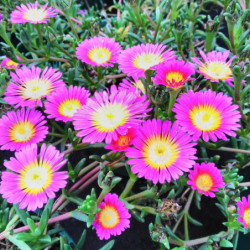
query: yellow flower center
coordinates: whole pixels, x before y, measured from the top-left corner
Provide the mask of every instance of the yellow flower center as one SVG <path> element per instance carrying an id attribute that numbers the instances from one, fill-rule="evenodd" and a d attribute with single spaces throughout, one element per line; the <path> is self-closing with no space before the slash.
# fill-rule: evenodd
<path id="1" fill-rule="evenodd" d="M 79 101 L 80 100 L 73 99 L 69 99 L 71 100 L 67 100 L 61 103 L 59 107 L 59 113 L 64 116 L 69 117 L 73 117 L 73 116 L 76 112 L 79 108 L 80 110 L 81 105 Z"/>
<path id="2" fill-rule="evenodd" d="M 198 177 L 196 180 L 196 185 L 200 190 L 205 191 L 209 191 L 213 185 L 213 181 L 210 175 L 206 174 L 203 174 L 199 176 Z"/>
<path id="3" fill-rule="evenodd" d="M 138 80 L 132 84 L 138 89 L 141 90 L 144 95 L 146 91 L 145 92 L 145 88 L 141 80 Z"/>
<path id="4" fill-rule="evenodd" d="M 26 81 L 22 87 L 22 89 L 21 91 L 23 96 L 27 99 L 37 100 L 49 94 L 51 90 L 51 82 L 46 79 L 34 78 L 36 79 L 33 79 Z"/>
<path id="5" fill-rule="evenodd" d="M 143 149 L 143 156 L 146 162 L 146 164 L 158 170 L 158 169 L 167 168 L 169 167 L 175 162 L 179 155 L 178 146 L 174 141 L 172 141 L 167 137 L 163 137 L 163 138 L 159 136 L 157 137 L 153 136 L 152 138 L 149 138 L 145 145 Z"/>
<path id="6" fill-rule="evenodd" d="M 178 82 L 182 80 L 183 80 L 183 75 L 178 72 L 171 72 L 167 74 L 166 77 L 166 82 L 172 82 L 170 83 L 174 82 Z"/>
<path id="7" fill-rule="evenodd" d="M 125 135 L 121 135 L 118 137 L 117 144 L 118 146 L 123 147 L 128 145 L 131 139 L 129 136 Z"/>
<path id="8" fill-rule="evenodd" d="M 47 13 L 46 10 L 42 9 L 28 9 L 24 14 L 23 18 L 29 21 L 34 22 L 39 22 L 43 20 L 47 17 Z"/>
<path id="9" fill-rule="evenodd" d="M 96 49 L 96 47 L 92 49 L 88 52 L 88 58 L 89 56 L 90 60 L 98 64 L 100 64 L 105 63 L 109 61 L 111 57 L 111 53 L 109 49 L 102 47 L 97 47 Z"/>
<path id="10" fill-rule="evenodd" d="M 99 108 L 96 112 L 92 114 L 92 120 L 94 125 L 97 129 L 98 131 L 103 132 L 108 132 L 113 131 L 118 127 L 126 123 L 130 115 L 128 110 L 127 107 L 120 104 L 112 103 L 114 104 L 109 104 L 105 106 Z"/>
<path id="11" fill-rule="evenodd" d="M 51 167 L 46 163 L 42 163 L 40 166 L 37 161 L 36 161 L 27 166 L 21 171 L 19 181 L 20 188 L 24 190 L 27 193 L 32 194 L 36 194 L 41 192 L 45 189 L 51 184 L 52 180 L 52 172 Z"/>
<path id="12" fill-rule="evenodd" d="M 35 132 L 34 124 L 33 126 L 30 122 L 26 121 L 27 122 L 22 122 L 15 124 L 10 128 L 9 133 L 10 139 L 11 141 L 20 142 L 24 142 L 28 141 L 34 136 Z"/>
<path id="13" fill-rule="evenodd" d="M 250 227 L 250 209 L 248 209 L 244 211 L 244 220 L 248 227 Z"/>
<path id="14" fill-rule="evenodd" d="M 225 63 L 221 62 L 215 62 L 210 62 L 206 64 L 203 64 L 202 68 L 201 66 L 199 70 L 208 76 L 212 79 L 222 79 L 220 80 L 226 79 L 232 76 L 232 72 L 229 66 Z"/>
<path id="15" fill-rule="evenodd" d="M 101 211 L 99 219 L 101 223 L 104 228 L 113 228 L 119 223 L 120 219 L 118 212 L 113 207 L 107 206 Z"/>
<path id="16" fill-rule="evenodd" d="M 16 68 L 19 64 L 14 62 L 15 61 L 9 60 L 6 62 L 7 69 L 8 67 L 12 68 Z"/>
<path id="17" fill-rule="evenodd" d="M 156 65 L 157 65 L 162 62 L 163 62 L 163 58 L 160 55 L 154 54 L 149 53 L 151 54 L 142 53 L 142 54 L 136 56 L 133 61 L 134 66 L 137 68 L 145 70 L 145 71 Z"/>
<path id="18" fill-rule="evenodd" d="M 215 130 L 220 127 L 221 123 L 221 113 L 215 109 L 212 105 L 207 105 L 201 106 L 200 104 L 197 108 L 197 106 L 193 108 L 190 112 L 190 117 L 192 121 L 196 128 L 203 131 L 210 131 Z"/>

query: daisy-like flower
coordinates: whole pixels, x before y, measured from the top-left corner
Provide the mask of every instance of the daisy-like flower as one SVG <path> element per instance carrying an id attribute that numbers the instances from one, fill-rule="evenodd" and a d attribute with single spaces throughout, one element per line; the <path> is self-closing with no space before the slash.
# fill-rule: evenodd
<path id="1" fill-rule="evenodd" d="M 111 235 L 120 235 L 125 229 L 130 227 L 130 221 L 129 219 L 131 216 L 127 208 L 125 207 L 123 202 L 119 201 L 118 196 L 115 194 L 110 193 L 105 196 L 104 201 L 99 204 L 98 208 L 100 208 L 101 212 L 96 214 L 96 217 L 93 223 L 93 227 L 95 227 L 97 235 L 101 240 L 105 239 L 105 240 L 109 239 Z"/>
<path id="2" fill-rule="evenodd" d="M 37 0 L 35 3 L 28 3 L 27 6 L 23 4 L 20 5 L 22 6 L 16 6 L 17 10 L 12 11 L 11 15 L 11 19 L 10 19 L 12 23 L 30 23 L 35 24 L 42 23 L 46 23 L 50 20 L 49 19 L 54 17 L 57 16 L 57 10 L 52 7 L 47 8 L 48 4 L 48 3 L 44 5 L 39 7 L 38 2 Z"/>
<path id="3" fill-rule="evenodd" d="M 194 167 L 194 170 L 190 171 L 188 175 L 189 179 L 187 182 L 188 186 L 189 184 L 193 190 L 197 190 L 199 194 L 200 193 L 206 196 L 210 196 L 211 198 L 216 197 L 214 193 L 219 191 L 219 188 L 223 188 L 225 184 L 223 181 L 223 177 L 219 170 L 215 165 L 214 163 L 204 163 L 204 162 L 200 164 L 196 163 Z"/>
<path id="4" fill-rule="evenodd" d="M 105 145 L 105 149 L 109 149 L 113 151 L 114 152 L 118 151 L 121 152 L 125 151 L 133 142 L 133 140 L 136 136 L 136 129 L 130 127 L 125 135 L 122 135 L 118 134 L 118 136 L 117 140 L 112 140 L 111 144 L 110 144 L 106 146 Z"/>
<path id="5" fill-rule="evenodd" d="M 189 171 L 195 163 L 196 156 L 195 158 L 196 149 L 192 147 L 197 143 L 193 143 L 191 137 L 179 128 L 178 124 L 175 121 L 172 126 L 170 121 L 166 121 L 162 122 L 161 119 L 145 120 L 141 127 L 138 128 L 136 137 L 133 141 L 134 148 L 131 147 L 126 150 L 126 155 L 129 159 L 128 164 L 132 165 L 131 169 L 134 174 L 138 174 L 139 178 L 143 177 L 148 180 L 153 181 L 154 184 L 161 183 L 162 185 L 165 181 L 170 182 L 172 177 L 175 181 L 185 172 Z"/>
<path id="6" fill-rule="evenodd" d="M 77 136 L 84 137 L 82 141 L 84 143 L 88 142 L 89 143 L 101 142 L 105 139 L 106 144 L 110 144 L 112 140 L 118 140 L 118 134 L 123 135 L 127 134 L 127 129 L 131 127 L 135 127 L 140 125 L 142 119 L 147 116 L 147 112 L 151 110 L 149 107 L 149 102 L 144 95 L 139 98 L 138 99 L 139 93 L 123 90 L 118 90 L 114 84 L 109 91 L 105 91 L 100 93 L 96 92 L 94 97 L 88 99 L 85 106 L 73 116 L 73 123 L 75 130 L 79 130 Z"/>
<path id="7" fill-rule="evenodd" d="M 8 69 L 14 69 L 14 70 L 20 67 L 22 64 L 18 63 L 15 62 L 5 56 L 5 57 L 1 63 L 1 65 L 0 66 Z M 22 59 L 18 57 L 17 58 L 20 62 Z"/>
<path id="8" fill-rule="evenodd" d="M 132 81 L 128 79 L 123 79 L 121 83 L 119 85 L 119 89 L 123 89 L 122 88 L 126 89 L 130 91 L 135 91 L 139 90 L 144 94 L 146 93 L 145 88 L 141 80 L 140 80 L 136 78 L 135 77 L 134 81 Z"/>
<path id="9" fill-rule="evenodd" d="M 175 52 L 170 49 L 165 52 L 166 46 L 157 44 L 139 44 L 141 45 L 134 46 L 125 50 L 121 52 L 118 59 L 119 69 L 125 73 L 129 76 L 140 78 L 138 77 L 145 77 L 145 71 L 149 69 L 154 69 L 156 65 L 167 62 L 167 61 L 175 58 L 176 56 L 174 54 Z"/>
<path id="10" fill-rule="evenodd" d="M 218 138 L 223 140 L 227 140 L 227 137 L 224 135 L 232 136 L 236 136 L 235 132 L 240 126 L 239 122 L 241 116 L 239 111 L 237 110 L 238 106 L 236 105 L 232 105 L 232 98 L 227 96 L 222 93 L 217 93 L 210 90 L 203 92 L 196 92 L 188 91 L 188 93 L 183 95 L 179 98 L 177 100 L 172 110 L 176 113 L 176 118 L 181 126 L 191 135 L 193 135 L 193 139 L 196 141 L 202 136 L 203 140 L 207 142 L 210 139 L 215 142 Z"/>
<path id="11" fill-rule="evenodd" d="M 90 94 L 89 91 L 84 88 L 79 87 L 75 86 L 75 87 L 71 85 L 68 90 L 66 87 L 64 87 L 60 88 L 47 98 L 47 102 L 45 102 L 45 113 L 47 113 L 49 119 L 55 118 L 56 122 L 60 120 L 65 122 L 72 121 L 73 119 L 73 115 L 84 105 L 85 105 Z"/>
<path id="12" fill-rule="evenodd" d="M 189 78 L 191 75 L 195 73 L 195 68 L 194 64 L 188 62 L 186 63 L 182 60 L 173 60 L 167 62 L 163 64 L 159 64 L 156 68 L 156 76 L 152 79 L 155 84 L 163 85 L 167 87 L 168 88 L 176 90 L 184 86 L 185 82 L 195 79 L 193 78 Z"/>
<path id="13" fill-rule="evenodd" d="M 35 111 L 37 110 L 31 109 L 25 110 L 25 108 L 20 109 L 22 110 L 12 111 L 8 112 L 7 114 L 2 116 L 0 120 L 0 142 L 1 150 L 5 150 L 18 151 L 24 147 L 33 143 L 37 143 L 42 142 L 48 133 L 48 128 L 49 127 L 45 126 L 46 122 L 45 118 L 40 111 Z"/>
<path id="14" fill-rule="evenodd" d="M 15 73 L 11 72 L 10 74 L 12 79 L 6 91 L 4 100 L 11 105 L 15 105 L 15 108 L 20 107 L 26 106 L 32 108 L 37 105 L 41 107 L 42 105 L 41 99 L 50 95 L 53 91 L 65 86 L 65 84 L 60 78 L 62 75 L 61 71 L 57 73 L 55 69 L 46 67 L 43 71 L 38 67 L 32 66 L 30 69 L 25 66 L 16 70 Z"/>
<path id="15" fill-rule="evenodd" d="M 63 159 L 64 155 L 58 151 L 55 147 L 51 145 L 46 148 L 46 144 L 42 144 L 39 155 L 37 144 L 32 144 L 24 148 L 20 151 L 15 153 L 15 158 L 11 156 L 10 161 L 4 162 L 4 166 L 12 172 L 6 171 L 2 172 L 2 179 L 0 188 L 0 192 L 3 198 L 6 198 L 9 203 L 15 204 L 20 203 L 18 208 L 23 209 L 27 207 L 27 211 L 34 211 L 38 208 L 42 208 L 47 202 L 48 198 L 52 199 L 55 198 L 55 193 L 60 189 L 65 187 L 67 183 L 66 180 L 68 178 L 67 171 L 56 172 L 68 161 Z"/>
<path id="16" fill-rule="evenodd" d="M 118 56 L 121 50 L 121 47 L 118 42 L 115 42 L 115 40 L 111 38 L 105 37 L 94 37 L 89 39 L 85 39 L 82 43 L 80 43 L 76 49 L 76 54 L 78 59 L 85 63 L 89 64 L 93 66 L 99 66 L 106 67 L 108 66 L 113 67 L 113 64 L 117 62 Z"/>
<path id="17" fill-rule="evenodd" d="M 248 195 L 248 198 L 244 197 L 243 196 L 242 201 L 238 201 L 237 203 L 238 209 L 239 207 L 238 213 L 240 216 L 237 220 L 242 223 L 244 227 L 250 229 L 250 195 Z"/>
<path id="18" fill-rule="evenodd" d="M 227 49 L 224 53 L 213 51 L 209 52 L 206 56 L 204 52 L 200 50 L 200 54 L 204 61 L 205 62 L 201 62 L 198 58 L 191 58 L 199 67 L 199 71 L 196 72 L 198 72 L 203 75 L 204 75 L 205 78 L 210 80 L 211 82 L 215 82 L 220 83 L 219 80 L 223 80 L 227 82 L 230 86 L 234 86 L 232 82 L 233 82 L 232 72 L 230 68 L 230 66 L 233 60 L 236 56 L 233 56 L 227 63 L 226 61 L 229 55 L 230 51 L 228 50 Z"/>

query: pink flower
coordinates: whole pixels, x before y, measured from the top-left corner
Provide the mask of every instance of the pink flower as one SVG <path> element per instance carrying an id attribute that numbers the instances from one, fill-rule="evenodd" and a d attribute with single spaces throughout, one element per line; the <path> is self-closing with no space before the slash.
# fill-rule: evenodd
<path id="1" fill-rule="evenodd" d="M 93 66 L 99 66 L 106 67 L 108 66 L 113 67 L 113 64 L 117 62 L 118 55 L 121 51 L 121 47 L 114 39 L 106 37 L 94 37 L 89 39 L 85 39 L 82 43 L 80 43 L 76 49 L 76 54 L 78 59 L 85 63 L 89 64 Z"/>
<path id="2" fill-rule="evenodd" d="M 1 150 L 8 150 L 15 151 L 15 150 L 19 151 L 24 147 L 33 143 L 38 143 L 43 141 L 48 133 L 48 128 L 49 127 L 45 126 L 46 122 L 45 118 L 40 111 L 32 109 L 25 110 L 23 107 L 21 110 L 13 111 L 8 112 L 7 114 L 2 116 L 0 120 L 0 140 Z"/>
<path id="3" fill-rule="evenodd" d="M 154 84 L 164 85 L 169 88 L 172 89 L 178 89 L 184 86 L 185 82 L 195 79 L 193 78 L 189 78 L 191 75 L 195 73 L 195 68 L 194 64 L 188 62 L 186 63 L 182 60 L 176 61 L 178 60 L 172 60 L 163 64 L 159 64 L 156 68 L 156 75 L 153 79 Z"/>
<path id="4" fill-rule="evenodd" d="M 65 187 L 67 183 L 66 180 L 68 176 L 66 171 L 56 172 L 65 164 L 67 160 L 63 160 L 64 155 L 59 152 L 55 147 L 51 145 L 46 148 L 46 144 L 42 144 L 39 155 L 38 151 L 37 144 L 33 144 L 24 148 L 20 151 L 15 153 L 15 158 L 11 157 L 10 161 L 4 162 L 4 166 L 10 170 L 2 172 L 2 179 L 0 188 L 0 192 L 5 199 L 10 203 L 16 204 L 20 203 L 18 208 L 23 209 L 27 207 L 27 211 L 34 211 L 38 208 L 42 208 L 47 202 L 48 198 L 52 199 L 56 197 L 55 193 L 60 189 Z"/>
<path id="5" fill-rule="evenodd" d="M 5 56 L 5 57 L 1 63 L 0 67 L 1 66 L 2 67 L 4 67 L 8 69 L 14 69 L 14 70 L 20 67 L 22 64 L 18 63 L 15 62 Z M 16 58 L 20 61 L 22 61 L 22 59 L 18 57 Z"/>
<path id="6" fill-rule="evenodd" d="M 27 6 L 23 4 L 20 5 L 22 6 L 16 6 L 17 10 L 12 11 L 11 15 L 11 19 L 10 19 L 12 23 L 30 23 L 35 24 L 42 23 L 46 23 L 50 20 L 49 19 L 57 16 L 57 10 L 52 7 L 47 8 L 48 4 L 48 3 L 40 7 L 38 5 L 38 1 L 34 2 L 36 3 L 28 3 Z"/>
<path id="7" fill-rule="evenodd" d="M 126 131 L 128 132 L 124 135 L 122 135 L 118 134 L 118 136 L 117 140 L 112 140 L 111 144 L 110 144 L 106 146 L 105 145 L 105 149 L 109 149 L 113 151 L 114 152 L 118 151 L 121 152 L 125 151 L 133 142 L 133 141 L 136 136 L 136 129 L 132 128 L 130 128 Z"/>
<path id="8" fill-rule="evenodd" d="M 250 195 L 248 195 L 248 198 L 244 197 L 243 196 L 242 201 L 238 201 L 237 204 L 238 208 L 239 206 L 238 215 L 239 213 L 238 221 L 242 223 L 244 227 L 250 229 Z"/>
<path id="9" fill-rule="evenodd" d="M 47 113 L 49 119 L 55 118 L 56 121 L 60 121 L 60 120 L 65 122 L 72 121 L 73 119 L 73 115 L 84 105 L 85 105 L 90 94 L 89 91 L 84 88 L 79 87 L 75 86 L 75 87 L 71 85 L 68 90 L 65 86 L 59 89 L 52 95 L 48 96 L 47 101 L 46 103 L 45 101 L 45 113 Z"/>
<path id="10" fill-rule="evenodd" d="M 54 91 L 60 88 L 65 86 L 65 84 L 60 78 L 62 75 L 61 71 L 57 73 L 55 69 L 46 67 L 43 71 L 38 67 L 32 66 L 30 70 L 25 66 L 16 70 L 15 73 L 11 72 L 10 74 L 12 79 L 6 91 L 4 100 L 11 105 L 15 105 L 15 108 L 22 107 L 26 106 L 32 108 L 37 105 L 41 107 L 42 105 L 41 99 L 50 95 Z"/>
<path id="11" fill-rule="evenodd" d="M 202 62 L 197 58 L 192 57 L 193 62 L 194 62 L 199 65 L 199 70 L 198 72 L 203 75 L 204 75 L 205 78 L 210 80 L 211 82 L 215 82 L 220 83 L 219 80 L 223 80 L 227 82 L 230 86 L 233 86 L 233 81 L 232 72 L 230 68 L 230 66 L 233 60 L 236 56 L 233 56 L 227 63 L 226 61 L 229 55 L 230 51 L 228 50 L 227 49 L 224 53 L 213 51 L 209 52 L 206 56 L 203 51 L 200 50 L 200 54 L 204 61 L 205 62 Z"/>
<path id="12" fill-rule="evenodd" d="M 121 234 L 125 229 L 130 227 L 130 222 L 129 218 L 131 217 L 127 208 L 125 207 L 123 202 L 119 201 L 118 196 L 115 194 L 110 193 L 105 196 L 104 201 L 99 204 L 98 208 L 100 208 L 101 212 L 96 214 L 96 217 L 93 223 L 93 227 L 95 227 L 97 235 L 101 240 L 105 239 L 105 240 L 109 239 L 111 235 L 121 235 Z"/>
<path id="13" fill-rule="evenodd" d="M 175 181 L 185 172 L 189 171 L 195 163 L 194 160 L 198 158 L 195 157 L 196 149 L 192 147 L 197 144 L 190 141 L 192 141 L 191 137 L 180 129 L 176 122 L 172 124 L 169 120 L 163 122 L 159 119 L 153 119 L 152 121 L 148 120 L 143 122 L 142 126 L 138 128 L 136 137 L 133 141 L 134 148 L 131 147 L 126 150 L 126 155 L 129 159 L 128 164 L 132 165 L 131 169 L 134 174 L 138 174 L 139 178 L 143 177 L 148 180 L 153 181 L 154 184 L 161 183 L 162 185 L 165 181 L 170 182 L 172 177 Z"/>
<path id="14" fill-rule="evenodd" d="M 219 191 L 219 188 L 223 188 L 225 184 L 223 181 L 223 177 L 220 172 L 220 171 L 217 167 L 216 168 L 214 163 L 204 163 L 204 162 L 200 164 L 196 163 L 194 167 L 194 170 L 190 171 L 188 175 L 189 179 L 186 184 L 189 184 L 193 190 L 198 190 L 198 193 L 202 193 L 206 196 L 210 196 L 211 198 L 216 197 L 214 193 Z"/>
<path id="15" fill-rule="evenodd" d="M 167 61 L 175 58 L 176 56 L 174 54 L 175 52 L 170 49 L 165 52 L 166 46 L 157 44 L 139 44 L 141 45 L 134 46 L 123 51 L 121 53 L 118 60 L 119 68 L 121 71 L 134 78 L 145 77 L 145 71 L 149 69 L 154 69 L 156 65 L 167 62 Z"/>
<path id="16" fill-rule="evenodd" d="M 117 90 L 117 86 L 113 85 L 110 91 L 104 91 L 100 93 L 96 92 L 94 96 L 88 99 L 86 105 L 83 106 L 80 111 L 75 114 L 73 118 L 73 123 L 75 130 L 79 130 L 76 136 L 83 137 L 82 143 L 88 142 L 90 143 L 101 142 L 105 139 L 106 144 L 110 144 L 112 140 L 118 140 L 118 134 L 123 135 L 127 134 L 127 129 L 131 127 L 135 127 L 140 125 L 142 119 L 147 116 L 146 112 L 150 111 L 149 102 L 144 95 L 139 98 L 138 99 L 139 93 L 123 90 Z"/>
<path id="17" fill-rule="evenodd" d="M 203 140 L 207 142 L 210 139 L 215 142 L 218 138 L 223 140 L 227 140 L 225 134 L 231 136 L 236 136 L 235 132 L 240 126 L 239 122 L 241 116 L 239 111 L 237 110 L 238 106 L 236 105 L 232 105 L 232 98 L 227 96 L 222 93 L 217 93 L 210 90 L 203 92 L 196 92 L 188 91 L 187 94 L 183 94 L 180 98 L 178 98 L 172 110 L 176 113 L 176 118 L 180 125 L 186 131 L 191 135 L 193 135 L 193 140 L 198 140 L 202 136 Z"/>
<path id="18" fill-rule="evenodd" d="M 145 88 L 141 80 L 140 80 L 136 78 L 135 77 L 134 81 L 132 81 L 128 79 L 123 79 L 121 83 L 119 85 L 119 90 L 126 89 L 130 91 L 139 91 L 137 90 L 141 91 L 142 94 L 145 94 L 146 93 Z"/>

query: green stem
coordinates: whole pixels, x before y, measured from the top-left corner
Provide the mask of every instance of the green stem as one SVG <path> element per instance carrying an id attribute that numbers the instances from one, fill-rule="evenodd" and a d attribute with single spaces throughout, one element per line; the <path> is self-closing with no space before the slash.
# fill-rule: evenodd
<path id="1" fill-rule="evenodd" d="M 51 136 L 60 137 L 65 137 L 65 135 L 56 133 L 50 133 L 47 135 Z"/>
<path id="2" fill-rule="evenodd" d="M 161 13 L 160 19 L 159 17 L 158 23 L 156 27 L 154 36 L 153 40 L 153 44 L 155 44 L 158 32 L 161 25 L 161 21 L 162 21 L 163 16 Z"/>
<path id="3" fill-rule="evenodd" d="M 188 223 L 187 213 L 184 213 L 184 230 L 185 240 L 188 241 L 189 240 L 189 236 Z"/>
<path id="4" fill-rule="evenodd" d="M 180 90 L 172 90 L 168 93 L 170 94 L 170 98 L 169 102 L 168 111 L 167 110 L 168 117 L 171 117 L 172 115 L 172 109 L 175 103 L 176 99 L 177 96 Z"/>
<path id="5" fill-rule="evenodd" d="M 170 26 L 166 32 L 160 40 L 159 43 L 160 44 L 167 38 L 172 29 L 172 26 Z"/>
<path id="6" fill-rule="evenodd" d="M 63 48 L 55 41 L 53 44 L 62 52 L 71 59 L 73 60 L 74 58 L 70 53 Z"/>
<path id="7" fill-rule="evenodd" d="M 132 189 L 137 179 L 138 178 L 130 178 L 128 181 L 126 186 L 124 190 L 120 196 L 121 199 L 125 198 L 130 192 Z"/>
<path id="8" fill-rule="evenodd" d="M 133 208 L 134 208 L 141 211 L 146 211 L 148 213 L 155 215 L 157 215 L 157 213 L 154 208 L 150 207 L 135 205 L 133 203 Z"/>
<path id="9" fill-rule="evenodd" d="M 65 141 L 65 138 L 63 138 L 51 144 L 55 146 L 58 145 L 64 141 Z"/>
<path id="10" fill-rule="evenodd" d="M 210 84 L 212 91 L 216 91 L 217 92 L 218 87 L 218 83 L 214 82 L 210 82 Z"/>
<path id="11" fill-rule="evenodd" d="M 155 194 L 149 190 L 144 190 L 146 191 L 143 191 L 134 195 L 130 196 L 125 198 L 126 201 L 132 201 L 132 200 L 144 198 L 149 197 L 153 197 Z"/>
<path id="12" fill-rule="evenodd" d="M 221 147 L 215 150 L 230 152 L 239 153 L 246 154 L 250 154 L 250 151 L 246 150 L 233 148 L 225 147 Z"/>
<path id="13" fill-rule="evenodd" d="M 35 26 L 37 30 L 38 34 L 39 40 L 44 51 L 45 51 L 46 55 L 48 54 L 48 51 L 45 45 L 44 46 L 43 36 L 42 38 L 41 28 L 40 24 L 36 24 Z"/>
<path id="14" fill-rule="evenodd" d="M 78 41 L 80 40 L 80 39 L 74 27 L 73 23 L 71 19 L 67 17 L 67 16 L 66 14 L 67 19 L 74 34 Z"/>
<path id="15" fill-rule="evenodd" d="M 110 188 L 106 188 L 102 189 L 102 190 L 97 200 L 97 205 L 99 205 L 103 200 L 106 195 L 110 192 Z"/>

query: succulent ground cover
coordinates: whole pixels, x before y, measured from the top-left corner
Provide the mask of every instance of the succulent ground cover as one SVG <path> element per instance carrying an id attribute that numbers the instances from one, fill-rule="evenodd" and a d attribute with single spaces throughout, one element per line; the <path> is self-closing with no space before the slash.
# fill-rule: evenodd
<path id="1" fill-rule="evenodd" d="M 0 44 L 1 48 L 0 87 L 1 114 L 0 119 L 1 178 L 0 183 L 0 244 L 7 249 L 85 249 L 84 244 L 90 230 L 96 231 L 96 241 L 103 241 L 102 249 L 119 249 L 116 239 L 127 230 L 137 230 L 137 224 L 130 221 L 145 223 L 145 233 L 162 249 L 216 249 L 223 247 L 236 249 L 240 233 L 248 234 L 250 227 L 250 196 L 246 195 L 250 182 L 244 174 L 249 165 L 249 0 L 151 1 L 116 1 L 109 7 L 105 3 L 91 8 L 86 0 L 85 7 L 73 0 L 41 0 L 37 1 L 3 0 L 0 4 Z M 59 224 L 72 218 L 78 220 L 86 226 L 79 240 L 73 243 Z M 214 225 L 214 232 L 196 237 L 194 227 L 206 227 L 201 222 L 208 213 L 214 213 L 214 221 L 204 222 Z M 217 217 L 223 218 L 222 225 L 216 225 Z M 211 205 L 200 207 L 204 200 Z M 98 249 L 93 242 L 91 249 Z M 198 211 L 196 216 L 191 210 Z"/>

